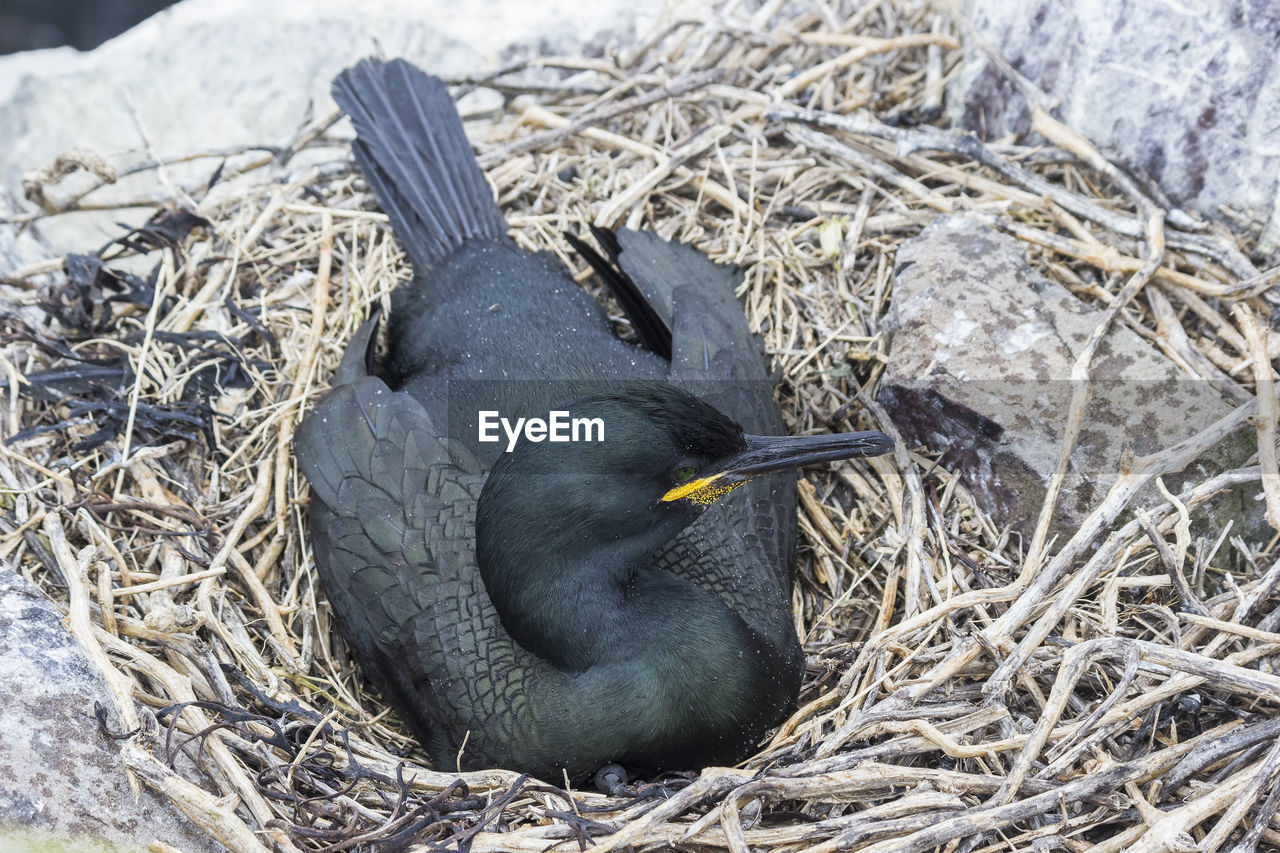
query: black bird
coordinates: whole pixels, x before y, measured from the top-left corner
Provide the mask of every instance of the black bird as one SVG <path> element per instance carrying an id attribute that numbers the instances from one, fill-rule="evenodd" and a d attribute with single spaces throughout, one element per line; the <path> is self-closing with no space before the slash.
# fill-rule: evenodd
<path id="1" fill-rule="evenodd" d="M 689 247 L 641 231 L 595 232 L 609 259 L 574 241 L 618 296 L 646 347 L 617 339 L 602 308 L 549 255 L 517 249 L 469 146 L 446 86 L 406 62 L 365 60 L 337 76 L 333 94 L 357 129 L 354 155 L 413 264 L 414 279 L 393 293 L 387 356 L 378 376 L 370 374 L 375 319 L 365 324 L 349 347 L 332 388 L 300 427 L 295 454 L 313 490 L 309 526 L 317 565 L 338 622 L 366 673 L 404 716 L 434 761 L 444 767 L 504 766 L 550 779 L 583 776 L 612 761 L 648 770 L 743 759 L 795 701 L 804 666 L 789 606 L 795 501 L 794 467 L 887 452 L 891 442 L 880 433 L 785 437 L 765 361 L 732 290 L 740 275 Z M 603 441 L 522 440 L 513 448 L 478 440 L 478 411 L 495 411 L 511 421 L 561 411 L 603 424 Z"/>

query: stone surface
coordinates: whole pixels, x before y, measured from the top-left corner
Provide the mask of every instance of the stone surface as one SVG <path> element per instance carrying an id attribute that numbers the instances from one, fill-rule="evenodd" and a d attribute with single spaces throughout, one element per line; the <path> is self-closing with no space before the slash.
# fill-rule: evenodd
<path id="1" fill-rule="evenodd" d="M 1102 315 L 1027 265 L 1020 242 L 972 218 L 944 215 L 899 249 L 896 260 L 888 364 L 880 397 L 907 442 L 947 452 L 942 464 L 962 472 L 965 484 L 993 517 L 1029 536 L 1034 529 L 1059 452 L 1071 396 L 1070 369 Z M 1142 456 L 1182 441 L 1233 409 L 1204 381 L 1188 378 L 1129 328 L 1114 323 L 1092 360 L 1093 393 L 1057 507 L 1054 529 L 1070 533 L 1106 494 L 1114 482 L 1124 449 Z M 1166 482 L 1171 489 L 1233 463 L 1241 465 L 1257 441 L 1247 430 Z M 1236 531 L 1265 533 L 1261 506 L 1244 490 L 1227 496 L 1214 512 L 1236 518 Z M 1136 500 L 1138 506 L 1153 506 L 1161 499 L 1153 486 Z"/>
<path id="2" fill-rule="evenodd" d="M 577 56 L 632 42 L 638 26 L 648 30 L 663 10 L 663 0 L 544 0 L 535 4 L 508 0 L 472 0 L 462 3 L 439 0 L 271 0 L 186 0 L 87 54 L 65 47 L 0 57 L 0 127 L 6 142 L 0 148 L 0 188 L 20 199 L 22 174 L 45 166 L 67 149 L 82 148 L 102 154 L 116 167 L 145 158 L 147 148 L 162 158 L 288 141 L 304 124 L 310 111 L 321 115 L 334 108 L 328 91 L 333 75 L 365 55 L 403 56 L 438 74 L 453 75 L 484 72 L 520 56 L 547 54 Z M 76 214 L 40 222 L 22 240 L 44 237 L 50 245 L 39 254 L 59 254 L 105 243 L 121 218 L 135 225 L 150 213 L 142 209 L 100 215 Z M 142 197 L 160 190 L 165 198 L 173 196 L 173 185 L 158 188 L 154 171 L 103 192 L 111 198 Z M 220 159 L 210 158 L 169 170 L 173 180 L 211 175 Z"/>
<path id="3" fill-rule="evenodd" d="M 0 707 L 0 847 L 11 849 L 127 850 L 143 849 L 157 840 L 187 851 L 224 851 L 165 800 L 144 787 L 141 798 L 134 798 L 115 742 L 102 735 L 95 715 L 95 702 L 112 707 L 107 688 L 74 639 L 63 627 L 60 614 L 41 592 L 0 563 L 0 681 L 6 692 Z"/>
<path id="4" fill-rule="evenodd" d="M 1055 115 L 1121 161 L 1141 167 L 1176 202 L 1217 217 L 1220 204 L 1251 211 L 1263 223 L 1276 214 L 1280 174 L 1280 4 L 1267 0 L 1100 0 L 958 0 L 977 31 L 1019 71 L 1061 104 Z M 972 44 L 966 44 L 965 64 L 953 84 L 949 99 L 951 117 L 990 139 L 1030 129 L 1025 100 Z M 1273 226 L 1270 242 L 1280 235 Z"/>

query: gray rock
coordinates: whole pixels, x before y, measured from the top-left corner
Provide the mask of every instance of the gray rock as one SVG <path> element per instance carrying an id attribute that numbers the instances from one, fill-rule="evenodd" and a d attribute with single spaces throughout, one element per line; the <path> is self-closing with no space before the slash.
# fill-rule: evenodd
<path id="1" fill-rule="evenodd" d="M 1255 0 L 1185 0 L 1155 3 L 1138 0 L 964 0 L 963 8 L 978 32 L 1020 72 L 1061 104 L 1055 115 L 1121 161 L 1139 166 L 1177 203 L 1216 217 L 1221 203 L 1252 214 L 1262 223 L 1275 216 L 1280 180 L 1280 3 Z M 949 95 L 951 118 L 991 139 L 1030 129 L 1026 101 L 971 43 L 966 45 L 965 63 Z"/>
<path id="2" fill-rule="evenodd" d="M 880 398 L 908 443 L 948 452 L 942 464 L 959 470 L 981 506 L 997 520 L 1029 536 L 1034 529 L 1060 449 L 1072 395 L 1071 367 L 1102 315 L 1027 265 L 1020 242 L 972 218 L 944 215 L 898 250 L 889 322 L 891 346 Z M 1142 456 L 1185 440 L 1234 408 L 1205 382 L 1187 377 L 1129 328 L 1114 323 L 1091 361 L 1092 395 L 1056 509 L 1054 530 L 1069 534 L 1113 486 L 1125 449 Z M 1245 431 L 1165 482 L 1171 490 L 1245 460 L 1256 447 L 1256 438 Z M 1216 507 L 1215 528 L 1230 517 L 1250 535 L 1267 535 L 1261 506 L 1250 492 L 1239 492 Z M 1154 486 L 1136 499 L 1139 506 L 1152 506 L 1161 500 Z"/>
<path id="3" fill-rule="evenodd" d="M 62 617 L 44 595 L 5 565 L 0 563 L 0 684 L 5 685 L 5 700 L 0 705 L 0 841 L 31 843 L 36 850 L 40 837 L 59 850 L 72 839 L 78 839 L 74 849 L 143 849 L 158 840 L 187 851 L 224 851 L 222 846 L 213 841 L 163 798 L 144 787 L 141 798 L 134 798 L 115 742 L 102 735 L 94 715 L 95 701 L 110 709 L 109 691 L 74 639 L 62 626 Z"/>
<path id="4" fill-rule="evenodd" d="M 89 53 L 59 48 L 0 57 L 0 124 L 6 140 L 0 148 L 0 185 L 19 196 L 22 174 L 45 166 L 67 149 L 82 148 L 105 156 L 117 167 L 146 158 L 146 147 L 163 159 L 248 145 L 275 145 L 288 141 L 304 124 L 310 111 L 320 116 L 335 108 L 328 92 L 333 75 L 365 55 L 403 56 L 440 75 L 479 73 L 515 58 L 532 55 L 578 55 L 633 41 L 638 19 L 646 28 L 662 9 L 661 0 L 544 0 L 535 4 L 510 0 L 470 0 L 466 3 L 413 0 L 271 0 L 185 0 Z M 116 234 L 115 220 L 139 224 L 151 211 L 140 209 L 103 215 L 77 214 L 40 222 L 37 228 L 59 253 L 97 247 Z M 155 172 L 147 172 L 102 192 L 106 198 L 144 197 L 157 190 Z M 204 180 L 219 166 L 217 157 L 172 166 L 169 173 L 175 182 Z M 62 199 L 79 186 L 74 178 L 50 194 Z M 173 185 L 159 189 L 173 196 Z M 345 156 L 335 148 L 331 159 Z"/>
<path id="5" fill-rule="evenodd" d="M 17 229 L 0 225 L 0 272 L 13 271 L 50 257 L 49 248 L 37 239 L 21 240 Z M 0 218 L 20 215 L 22 211 L 21 204 L 0 186 Z M 0 285 L 0 304 L 6 304 L 11 300 L 5 298 L 7 293 L 4 285 Z"/>

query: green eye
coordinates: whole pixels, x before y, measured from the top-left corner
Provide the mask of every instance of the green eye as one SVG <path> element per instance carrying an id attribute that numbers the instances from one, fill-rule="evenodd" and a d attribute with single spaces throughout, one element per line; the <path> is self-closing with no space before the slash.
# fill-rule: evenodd
<path id="1" fill-rule="evenodd" d="M 688 465 L 676 468 L 673 472 L 673 479 L 678 483 L 684 483 L 692 479 L 697 472 L 696 466 Z"/>

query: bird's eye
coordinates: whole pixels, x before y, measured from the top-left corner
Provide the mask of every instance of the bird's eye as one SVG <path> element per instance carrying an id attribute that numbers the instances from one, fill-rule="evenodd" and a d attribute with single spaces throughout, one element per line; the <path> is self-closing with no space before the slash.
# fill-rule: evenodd
<path id="1" fill-rule="evenodd" d="M 678 483 L 684 483 L 692 479 L 697 472 L 697 467 L 690 465 L 685 465 L 676 468 L 672 473 L 674 481 Z"/>

